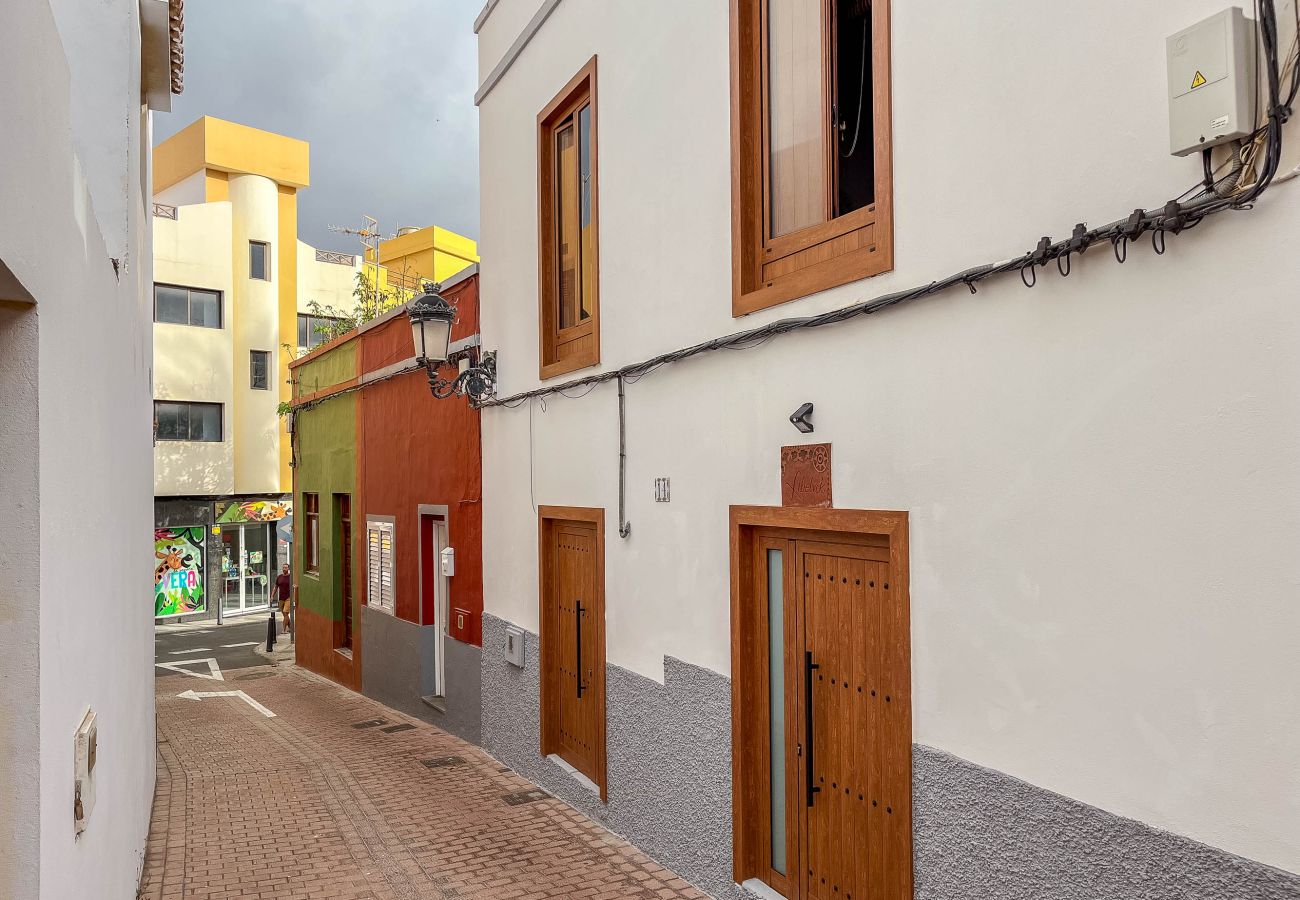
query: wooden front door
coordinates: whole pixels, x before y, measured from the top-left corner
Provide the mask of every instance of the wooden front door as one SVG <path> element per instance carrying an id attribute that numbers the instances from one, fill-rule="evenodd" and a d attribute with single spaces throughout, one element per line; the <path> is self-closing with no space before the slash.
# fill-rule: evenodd
<path id="1" fill-rule="evenodd" d="M 910 635 L 905 514 L 844 510 L 792 510 L 736 506 L 732 512 L 733 578 L 733 802 L 736 880 L 758 877 L 792 900 L 909 900 L 912 896 Z"/>
<path id="2" fill-rule="evenodd" d="M 801 588 L 797 615 L 802 615 L 798 659 L 787 659 L 787 671 L 802 663 L 803 692 L 799 719 L 802 724 L 802 790 L 803 897 L 819 900 L 895 900 L 911 896 L 910 821 L 910 717 L 903 707 L 910 702 L 906 680 L 906 621 L 890 584 L 888 548 L 798 540 L 794 542 Z"/>
<path id="3" fill-rule="evenodd" d="M 542 623 L 541 646 L 542 688 L 542 753 L 557 755 L 596 784 L 605 796 L 605 648 L 603 570 L 603 514 L 598 510 L 553 510 L 541 509 L 541 563 Z"/>

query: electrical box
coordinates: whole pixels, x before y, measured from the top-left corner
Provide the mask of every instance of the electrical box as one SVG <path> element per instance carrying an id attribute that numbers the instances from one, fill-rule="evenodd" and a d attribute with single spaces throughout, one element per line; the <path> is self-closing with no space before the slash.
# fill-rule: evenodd
<path id="1" fill-rule="evenodd" d="M 1244 137 L 1255 130 L 1256 22 L 1246 18 L 1240 8 L 1232 7 L 1167 38 L 1167 60 L 1171 154 L 1181 156 Z"/>
<path id="2" fill-rule="evenodd" d="M 455 552 L 453 547 L 446 547 L 440 553 L 440 559 L 441 575 L 448 577 L 452 577 L 455 573 Z"/>
<path id="3" fill-rule="evenodd" d="M 524 633 L 522 629 L 509 625 L 506 629 L 505 650 L 505 657 L 507 662 L 518 668 L 524 668 Z"/>
<path id="4" fill-rule="evenodd" d="M 473 612 L 462 608 L 452 608 L 450 612 L 450 620 L 448 630 L 449 636 L 463 643 L 470 643 L 470 629 L 473 618 Z"/>
<path id="5" fill-rule="evenodd" d="M 97 753 L 97 726 L 95 713 L 88 710 L 74 737 L 74 817 L 75 833 L 79 836 L 85 829 L 95 803 L 95 780 L 94 775 Z"/>

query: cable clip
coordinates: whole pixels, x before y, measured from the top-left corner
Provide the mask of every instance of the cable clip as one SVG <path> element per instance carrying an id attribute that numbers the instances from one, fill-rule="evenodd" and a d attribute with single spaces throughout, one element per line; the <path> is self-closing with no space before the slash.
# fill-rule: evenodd
<path id="1" fill-rule="evenodd" d="M 968 288 L 972 295 L 977 294 L 977 290 L 974 281 L 969 275 L 961 280 Z"/>
<path id="2" fill-rule="evenodd" d="M 1081 222 L 1075 225 L 1071 236 L 1065 243 L 1065 252 L 1057 258 L 1058 270 L 1063 277 L 1068 277 L 1072 269 L 1072 262 L 1071 257 L 1073 253 L 1083 254 L 1091 244 L 1093 239 L 1086 229 L 1086 224 Z"/>
<path id="3" fill-rule="evenodd" d="M 1145 211 L 1139 208 L 1133 212 L 1123 225 L 1118 226 L 1116 235 L 1112 240 L 1113 247 L 1117 261 L 1122 264 L 1126 261 L 1128 243 L 1138 238 L 1148 227 L 1145 221 Z"/>
<path id="4" fill-rule="evenodd" d="M 1171 232 L 1177 235 L 1186 227 L 1187 221 L 1180 204 L 1174 200 L 1170 200 L 1164 208 L 1157 223 L 1152 230 L 1152 246 L 1157 255 L 1163 255 L 1166 248 L 1166 232 Z"/>

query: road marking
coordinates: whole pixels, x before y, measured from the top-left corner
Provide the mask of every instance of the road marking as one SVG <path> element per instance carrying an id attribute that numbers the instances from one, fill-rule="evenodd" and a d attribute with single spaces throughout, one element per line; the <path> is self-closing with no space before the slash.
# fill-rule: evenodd
<path id="1" fill-rule="evenodd" d="M 252 698 L 242 690 L 213 692 L 197 692 L 191 689 L 177 695 L 177 697 L 197 701 L 211 697 L 237 697 L 243 700 L 266 717 L 277 717 L 274 713 Z"/>
<path id="2" fill-rule="evenodd" d="M 225 680 L 215 658 L 205 658 L 203 659 L 192 659 L 167 663 L 155 663 L 156 667 L 167 669 L 178 673 L 208 680 L 221 681 Z M 202 664 L 208 664 L 209 674 L 204 674 L 181 667 Z"/>
<path id="3" fill-rule="evenodd" d="M 181 655 L 200 652 L 211 652 L 211 648 L 196 648 L 184 650 L 170 651 L 168 655 Z"/>
<path id="4" fill-rule="evenodd" d="M 236 643 L 221 645 L 222 649 L 229 648 L 236 648 L 259 645 L 262 642 L 256 641 L 251 642 Z"/>

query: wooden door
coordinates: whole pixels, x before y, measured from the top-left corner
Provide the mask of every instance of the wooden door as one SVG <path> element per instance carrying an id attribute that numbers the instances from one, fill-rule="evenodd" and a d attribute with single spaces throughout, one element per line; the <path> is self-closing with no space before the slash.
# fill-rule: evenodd
<path id="1" fill-rule="evenodd" d="M 801 896 L 818 900 L 901 900 L 911 897 L 911 763 L 907 615 L 905 599 L 891 582 L 888 548 L 800 540 L 793 542 L 800 567 L 802 597 L 795 614 L 802 616 L 796 660 L 787 655 L 787 671 L 802 687 L 799 721 L 802 730 L 803 756 L 800 774 L 803 798 Z"/>
<path id="2" fill-rule="evenodd" d="M 557 755 L 594 782 L 605 796 L 605 647 L 604 630 L 603 547 L 600 521 L 546 517 L 544 508 L 542 523 L 542 665 L 543 753 Z"/>

